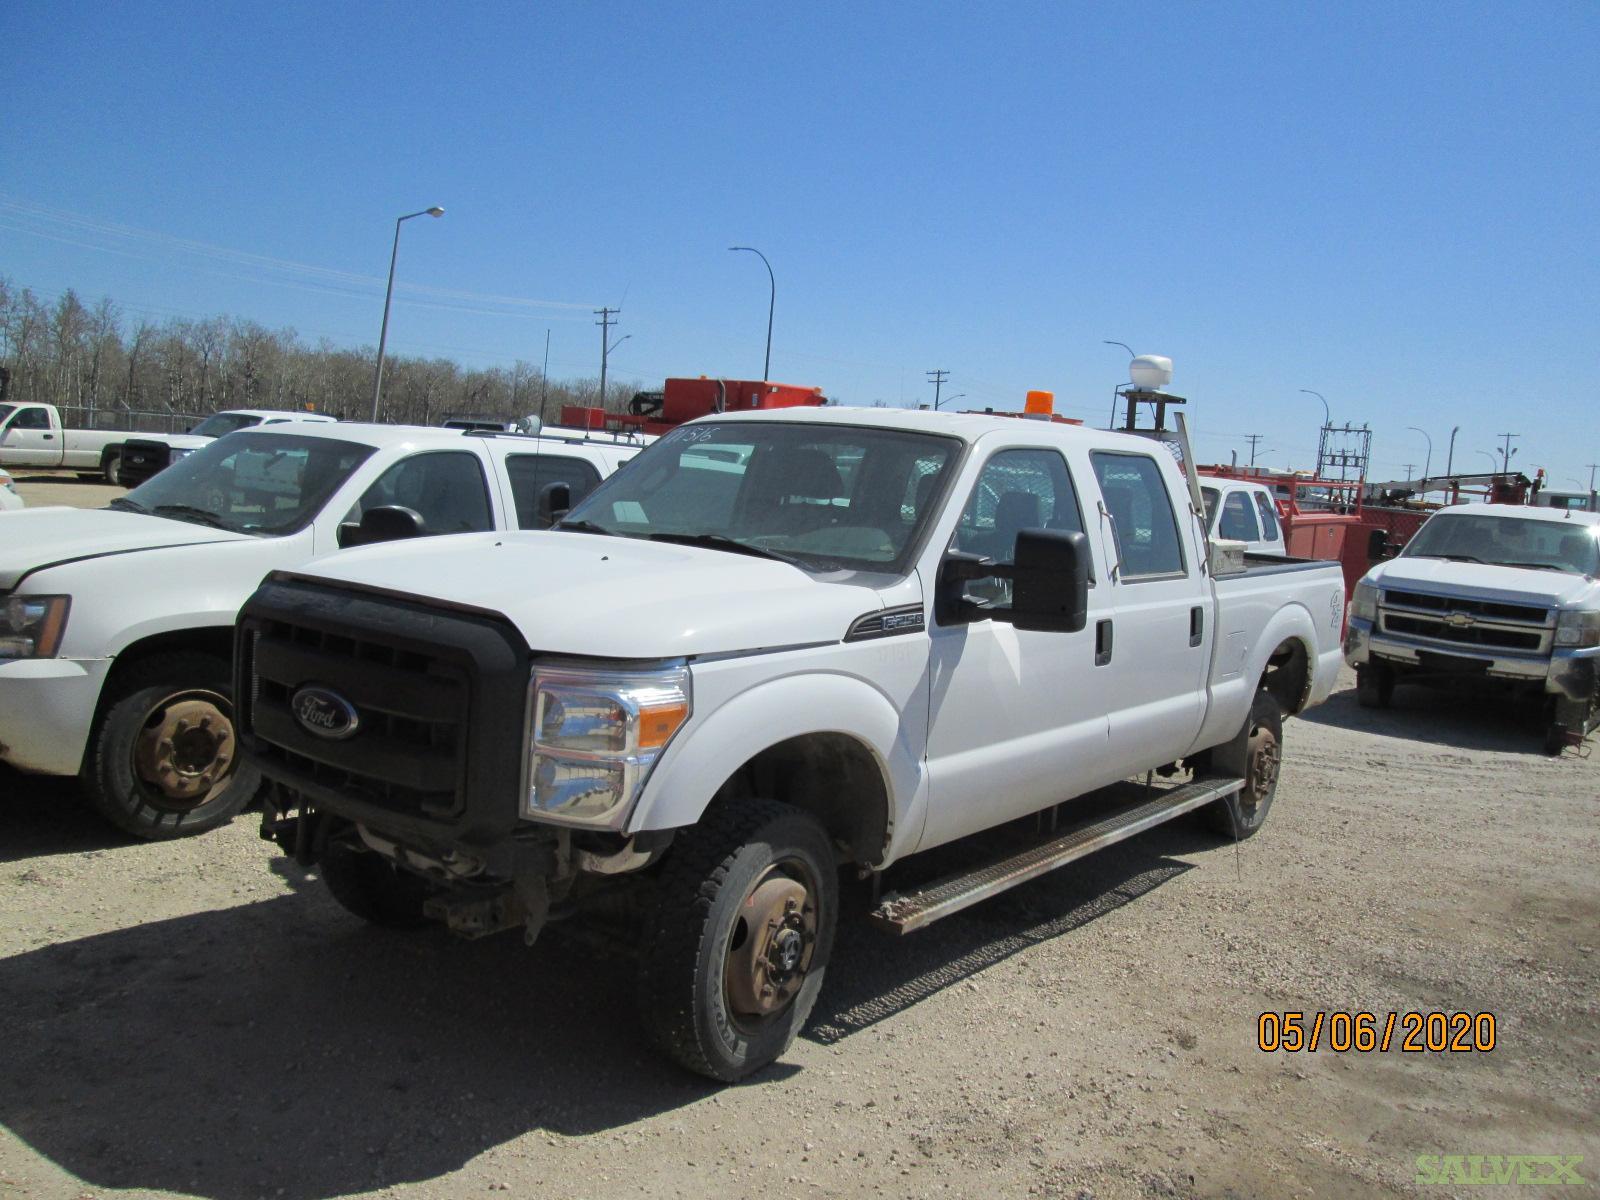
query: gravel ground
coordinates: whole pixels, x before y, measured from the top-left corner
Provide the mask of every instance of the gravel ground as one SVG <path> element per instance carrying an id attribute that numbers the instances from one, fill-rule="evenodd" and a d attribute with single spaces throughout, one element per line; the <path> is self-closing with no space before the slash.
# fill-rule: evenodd
<path id="1" fill-rule="evenodd" d="M 1593 758 L 1540 756 L 1537 735 L 1477 702 L 1402 690 L 1391 713 L 1357 708 L 1349 678 L 1328 704 L 1287 725 L 1284 779 L 1264 831 L 1236 849 L 1186 821 L 1160 828 L 902 940 L 849 917 L 811 1027 L 783 1062 L 738 1088 L 715 1088 L 658 1060 L 632 1027 L 628 967 L 552 934 L 528 951 L 514 935 L 466 944 L 435 930 L 400 935 L 365 928 L 256 837 L 253 819 L 174 845 L 129 844 L 80 810 L 71 787 L 0 774 L 0 988 L 9 1036 L 0 1042 L 0 1196 L 194 1195 L 203 1197 L 464 1196 L 497 1192 L 556 1197 L 688 1196 L 1347 1197 L 1473 1194 L 1416 1183 L 1418 1155 L 1582 1154 L 1581 1176 L 1600 1180 L 1600 962 L 1600 767 Z M 1499 1041 L 1487 1054 L 1388 1053 L 1262 1053 L 1255 1043 L 1262 1010 L 1492 1011 Z M 1528 1194 L 1586 1193 L 1590 1188 L 1530 1188 Z"/>
<path id="2" fill-rule="evenodd" d="M 8 468 L 17 486 L 17 490 L 29 507 L 61 505 L 90 508 L 103 506 L 112 498 L 126 493 L 126 489 L 101 482 L 91 482 L 78 479 L 74 474 L 33 471 L 25 467 Z"/>

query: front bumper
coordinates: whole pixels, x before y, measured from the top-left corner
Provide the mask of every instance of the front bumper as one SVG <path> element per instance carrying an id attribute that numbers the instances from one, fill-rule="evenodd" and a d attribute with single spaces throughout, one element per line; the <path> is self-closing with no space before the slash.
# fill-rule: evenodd
<path id="1" fill-rule="evenodd" d="M 1344 646 L 1345 661 L 1354 668 L 1378 661 L 1405 674 L 1445 679 L 1478 677 L 1537 686 L 1546 693 L 1575 702 L 1585 702 L 1594 694 L 1600 657 L 1600 648 L 1570 649 L 1558 648 L 1549 657 L 1482 654 L 1453 650 L 1376 631 L 1372 622 L 1351 618 Z"/>
<path id="2" fill-rule="evenodd" d="M 111 659 L 37 659 L 0 663 L 0 761 L 27 773 L 71 776 L 79 772 L 104 682 L 111 666 Z"/>

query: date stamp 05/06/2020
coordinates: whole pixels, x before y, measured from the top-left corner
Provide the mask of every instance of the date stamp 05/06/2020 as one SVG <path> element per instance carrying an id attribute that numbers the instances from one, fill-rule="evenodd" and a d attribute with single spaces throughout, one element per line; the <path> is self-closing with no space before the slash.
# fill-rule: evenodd
<path id="1" fill-rule="evenodd" d="M 1497 1021 L 1492 1013 L 1417 1011 L 1379 1013 L 1364 1011 L 1286 1011 L 1263 1011 L 1258 1018 L 1258 1049 L 1264 1052 L 1311 1053 L 1321 1051 L 1368 1053 L 1395 1050 L 1405 1053 L 1486 1053 L 1496 1049 Z"/>

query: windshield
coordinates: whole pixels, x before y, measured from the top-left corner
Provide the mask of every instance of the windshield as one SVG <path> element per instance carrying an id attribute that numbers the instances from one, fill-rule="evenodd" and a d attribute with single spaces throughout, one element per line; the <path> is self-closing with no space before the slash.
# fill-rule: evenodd
<path id="1" fill-rule="evenodd" d="M 343 440 L 246 431 L 215 442 L 175 462 L 142 485 L 113 501 L 111 506 L 256 535 L 281 535 L 303 528 L 375 448 Z"/>
<path id="2" fill-rule="evenodd" d="M 791 561 L 804 568 L 903 571 L 953 472 L 962 443 L 954 439 L 926 434 L 815 423 L 692 424 L 669 432 L 591 494 L 561 524 L 591 532 L 704 545 L 737 553 L 753 553 Z"/>
<path id="3" fill-rule="evenodd" d="M 196 436 L 219 438 L 237 430 L 254 426 L 260 423 L 262 418 L 254 415 L 231 413 L 217 413 L 207 418 L 189 432 Z"/>
<path id="4" fill-rule="evenodd" d="M 1594 575 L 1600 572 L 1600 526 L 1564 521 L 1461 513 L 1436 515 L 1429 519 L 1402 552 L 1404 557 L 1428 557 Z"/>

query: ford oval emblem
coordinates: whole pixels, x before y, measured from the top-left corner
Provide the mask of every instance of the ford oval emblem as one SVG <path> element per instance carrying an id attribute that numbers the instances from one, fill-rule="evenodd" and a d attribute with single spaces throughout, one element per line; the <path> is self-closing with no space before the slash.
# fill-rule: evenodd
<path id="1" fill-rule="evenodd" d="M 360 715 L 353 705 L 342 696 L 326 688 L 310 685 L 298 689 L 291 698 L 290 705 L 296 721 L 309 732 L 323 738 L 341 740 L 351 737 L 360 728 Z"/>

